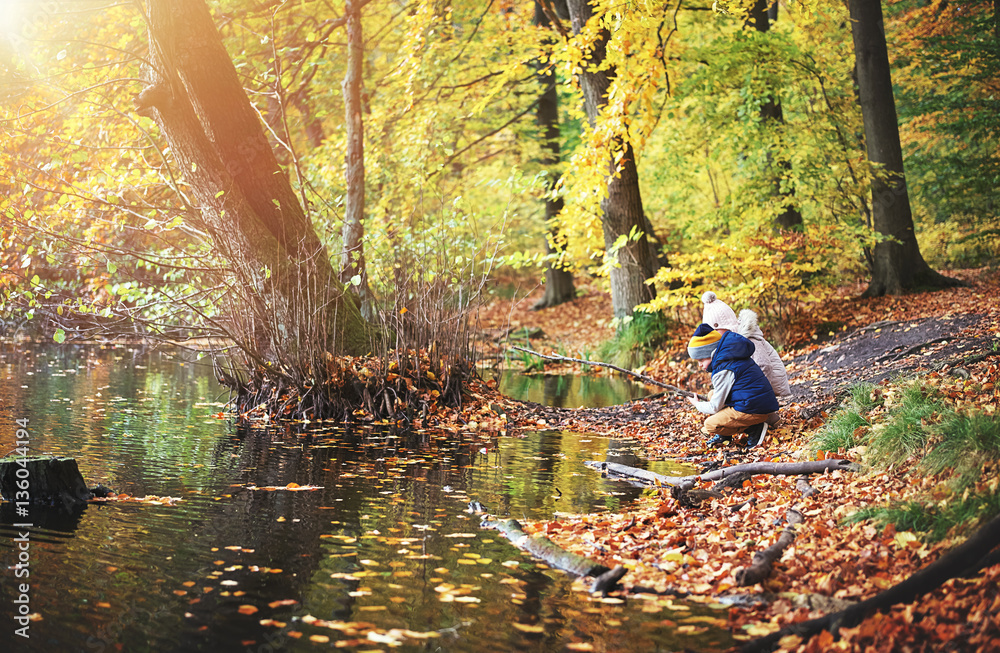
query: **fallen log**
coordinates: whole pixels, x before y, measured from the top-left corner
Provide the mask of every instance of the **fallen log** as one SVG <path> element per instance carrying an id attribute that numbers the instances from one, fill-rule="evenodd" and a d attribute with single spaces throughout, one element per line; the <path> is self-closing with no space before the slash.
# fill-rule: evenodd
<path id="1" fill-rule="evenodd" d="M 902 582 L 868 599 L 840 611 L 815 619 L 790 625 L 767 636 L 747 642 L 741 647 L 741 653 L 762 653 L 772 651 L 778 646 L 780 639 L 788 635 L 795 635 L 807 639 L 825 630 L 836 636 L 840 628 L 850 628 L 859 624 L 869 615 L 877 611 L 886 611 L 894 605 L 909 603 L 919 597 L 936 589 L 949 579 L 959 576 L 989 556 L 1000 540 L 1000 516 L 994 518 L 978 530 L 961 545 L 956 547 L 933 563 L 921 569 Z"/>
<path id="2" fill-rule="evenodd" d="M 93 496 L 92 492 L 88 489 L 76 463 L 75 459 L 66 457 L 9 457 L 0 459 L 0 495 L 4 500 L 16 503 L 25 502 L 32 506 L 56 507 L 67 510 L 85 505 Z"/>
<path id="3" fill-rule="evenodd" d="M 803 521 L 803 515 L 797 510 L 791 507 L 786 513 L 787 526 L 783 529 L 776 542 L 769 547 L 754 554 L 750 566 L 738 571 L 735 576 L 738 586 L 744 586 L 753 585 L 766 579 L 770 574 L 774 561 L 780 558 L 782 552 L 795 540 L 795 526 Z"/>
<path id="4" fill-rule="evenodd" d="M 601 461 L 584 461 L 587 467 L 606 473 L 640 479 L 650 483 L 668 486 L 692 486 L 699 481 L 718 482 L 733 476 L 772 475 L 804 475 L 838 470 L 855 471 L 859 468 L 855 463 L 844 459 L 828 459 L 820 461 L 783 462 L 764 462 L 744 463 L 708 472 L 704 474 L 679 477 L 671 477 L 645 470 L 616 463 Z"/>
<path id="5" fill-rule="evenodd" d="M 607 567 L 577 554 L 567 551 L 544 536 L 532 536 L 524 532 L 519 522 L 514 519 L 490 519 L 484 518 L 480 527 L 495 529 L 503 535 L 515 546 L 531 554 L 551 566 L 581 576 L 599 577 L 612 570 Z"/>

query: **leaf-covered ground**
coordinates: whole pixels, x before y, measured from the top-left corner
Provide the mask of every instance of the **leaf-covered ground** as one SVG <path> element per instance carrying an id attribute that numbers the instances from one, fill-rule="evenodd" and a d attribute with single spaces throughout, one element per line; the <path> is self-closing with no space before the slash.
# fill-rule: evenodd
<path id="1" fill-rule="evenodd" d="M 729 611 L 729 627 L 738 638 L 747 640 L 773 632 L 790 623 L 829 613 L 895 585 L 961 542 L 965 533 L 927 544 L 916 534 L 862 523 L 844 524 L 843 518 L 866 506 L 919 496 L 946 496 L 939 478 L 915 474 L 913 458 L 887 472 L 835 472 L 809 477 L 815 492 L 806 498 L 796 477 L 759 475 L 698 502 L 673 498 L 667 488 L 654 488 L 641 503 L 620 514 L 585 515 L 526 525 L 566 548 L 610 567 L 621 563 L 629 569 L 621 583 L 622 591 L 667 593 L 715 603 L 741 598 Z M 504 400 L 481 412 L 488 423 L 497 412 L 507 413 L 509 435 L 521 429 L 556 428 L 635 438 L 649 459 L 679 458 L 710 468 L 755 461 L 795 461 L 813 458 L 807 443 L 852 385 L 866 380 L 888 388 L 901 376 L 920 376 L 958 409 L 971 408 L 995 416 L 1000 403 L 997 386 L 1000 373 L 1000 275 L 984 269 L 952 273 L 970 283 L 967 288 L 867 300 L 856 299 L 863 287 L 845 288 L 837 297 L 811 309 L 803 321 L 789 325 L 783 354 L 795 399 L 781 410 L 783 421 L 763 447 L 748 451 L 735 446 L 721 451 L 707 449 L 699 429 L 702 419 L 684 399 L 668 394 L 607 409 L 555 409 Z M 805 641 L 794 635 L 781 640 L 782 651 L 1000 650 L 1000 597 L 995 566 L 976 578 L 953 581 L 916 602 L 870 618 L 857 628 L 843 629 L 837 642 L 827 635 Z M 609 298 L 593 291 L 566 306 L 530 313 L 534 297 L 494 304 L 480 318 L 487 340 L 501 342 L 504 334 L 523 328 L 541 335 L 530 340 L 533 350 L 579 356 L 608 335 Z M 709 379 L 685 357 L 681 334 L 665 354 L 645 367 L 643 373 L 670 384 L 705 393 Z M 739 571 L 750 565 L 755 553 L 774 543 L 787 524 L 786 516 L 793 507 L 805 518 L 764 582 L 740 588 Z M 863 451 L 852 450 L 818 454 L 861 461 Z M 981 483 L 996 492 L 996 471 L 986 472 Z"/>

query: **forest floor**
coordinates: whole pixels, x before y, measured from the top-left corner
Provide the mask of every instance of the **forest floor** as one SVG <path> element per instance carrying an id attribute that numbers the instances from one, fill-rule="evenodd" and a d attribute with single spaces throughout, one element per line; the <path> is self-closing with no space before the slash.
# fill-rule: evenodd
<path id="1" fill-rule="evenodd" d="M 889 401 L 906 378 L 920 377 L 960 411 L 971 409 L 995 416 L 1000 403 L 1000 273 L 984 269 L 948 273 L 971 284 L 966 287 L 894 297 L 859 299 L 864 285 L 847 286 L 785 327 L 783 353 L 794 399 L 781 409 L 782 422 L 759 448 L 708 449 L 700 429 L 703 418 L 682 397 L 669 392 L 610 408 L 563 409 L 503 399 L 508 434 L 548 428 L 632 438 L 640 443 L 640 455 L 650 460 L 677 459 L 699 465 L 703 472 L 743 463 L 846 459 L 858 463 L 856 471 L 835 470 L 809 476 L 808 484 L 818 492 L 805 496 L 797 476 L 755 475 L 736 486 L 700 494 L 696 501 L 663 487 L 651 490 L 636 504 L 615 514 L 561 515 L 550 521 L 525 524 L 525 529 L 609 567 L 624 565 L 627 571 L 617 591 L 672 596 L 731 605 L 724 622 L 738 640 L 751 641 L 788 625 L 831 613 L 893 587 L 962 542 L 970 532 L 953 533 L 938 542 L 889 526 L 884 529 L 866 521 L 847 523 L 843 519 L 865 506 L 905 500 L 950 501 L 942 479 L 918 472 L 918 455 L 889 470 L 867 467 L 864 447 L 817 453 L 809 444 L 853 385 L 867 380 Z M 778 650 L 801 651 L 843 650 L 1000 650 L 1000 566 L 971 579 L 953 580 L 918 601 L 871 617 L 855 628 L 841 628 L 837 642 L 828 634 L 807 639 L 791 633 L 778 641 Z M 504 335 L 522 327 L 539 334 L 529 342 L 536 351 L 586 358 L 609 333 L 610 298 L 592 290 L 569 304 L 536 312 L 528 310 L 541 291 L 517 301 L 499 301 L 482 312 L 479 325 L 486 341 L 502 344 Z M 700 304 L 690 313 L 691 321 L 641 373 L 668 384 L 707 394 L 709 379 L 685 354 L 686 339 L 700 318 Z M 753 563 L 755 554 L 776 542 L 787 526 L 790 508 L 804 518 L 762 582 L 741 586 L 742 571 Z M 982 479 L 995 494 L 998 474 L 994 467 Z"/>

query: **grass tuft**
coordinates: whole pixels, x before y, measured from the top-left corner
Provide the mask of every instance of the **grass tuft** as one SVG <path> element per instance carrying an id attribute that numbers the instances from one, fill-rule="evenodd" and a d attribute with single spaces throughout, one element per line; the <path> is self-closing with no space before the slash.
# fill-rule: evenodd
<path id="1" fill-rule="evenodd" d="M 963 490 L 977 480 L 985 466 L 1000 458 L 1000 422 L 993 416 L 978 413 L 970 415 L 951 412 L 942 421 L 940 425 L 941 441 L 928 453 L 923 462 L 925 469 L 933 475 L 952 469 L 955 477 L 956 490 Z"/>
<path id="2" fill-rule="evenodd" d="M 892 401 L 890 395 L 885 398 L 885 405 L 889 412 L 889 420 L 872 429 L 868 452 L 870 463 L 874 466 L 892 466 L 903 462 L 926 447 L 931 433 L 927 427 L 937 422 L 941 413 L 946 409 L 933 391 L 917 381 L 902 388 L 902 395 L 898 401 Z"/>
<path id="3" fill-rule="evenodd" d="M 847 450 L 852 448 L 859 444 L 855 435 L 859 428 L 865 428 L 871 425 L 869 421 L 853 409 L 842 409 L 834 414 L 824 427 L 817 432 L 810 444 L 810 448 L 813 453 L 824 451 L 836 452 L 842 449 Z"/>
<path id="4" fill-rule="evenodd" d="M 845 522 L 869 521 L 883 525 L 893 524 L 897 530 L 923 533 L 929 540 L 939 540 L 950 535 L 959 535 L 1000 511 L 999 483 L 994 476 L 1000 457 L 1000 423 L 993 416 L 980 413 L 962 413 L 945 404 L 942 395 L 919 381 L 898 388 L 890 387 L 883 392 L 885 413 L 870 412 L 878 417 L 870 430 L 867 461 L 873 469 L 902 463 L 914 455 L 925 451 L 919 465 L 909 470 L 910 474 L 925 473 L 931 476 L 941 476 L 947 496 L 923 496 L 912 500 L 868 507 L 848 517 Z M 826 430 L 836 433 L 835 425 L 842 423 L 844 432 L 860 417 L 860 413 L 844 410 L 835 415 Z M 864 393 L 852 391 L 852 403 L 862 400 Z M 813 442 L 835 438 L 831 435 L 817 435 Z"/>
<path id="5" fill-rule="evenodd" d="M 866 416 L 878 403 L 875 397 L 876 386 L 870 383 L 861 383 L 850 387 L 847 401 L 832 416 L 828 421 L 814 436 L 809 446 L 813 454 L 822 451 L 836 452 L 841 449 L 848 450 L 860 444 L 858 436 L 872 425 Z"/>
<path id="6" fill-rule="evenodd" d="M 881 403 L 876 394 L 877 386 L 868 382 L 861 382 L 850 387 L 849 392 L 851 404 L 860 412 L 868 412 Z"/>
<path id="7" fill-rule="evenodd" d="M 892 524 L 897 531 L 909 531 L 923 534 L 929 541 L 940 541 L 946 537 L 962 535 L 972 531 L 981 523 L 1000 512 L 1000 495 L 994 491 L 958 495 L 947 501 L 929 505 L 919 501 L 896 502 L 887 505 L 866 507 L 844 519 L 845 523 L 870 521 L 883 527 Z"/>

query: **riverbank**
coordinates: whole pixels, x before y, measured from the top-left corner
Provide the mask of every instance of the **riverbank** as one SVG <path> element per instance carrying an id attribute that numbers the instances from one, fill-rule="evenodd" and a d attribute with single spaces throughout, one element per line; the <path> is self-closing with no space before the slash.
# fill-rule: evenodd
<path id="1" fill-rule="evenodd" d="M 967 288 L 867 300 L 853 299 L 861 289 L 847 289 L 810 313 L 807 322 L 789 326 L 784 356 L 795 399 L 782 410 L 783 422 L 762 448 L 707 450 L 699 430 L 701 419 L 682 398 L 666 395 L 607 409 L 567 410 L 520 404 L 508 408 L 513 428 L 561 428 L 637 438 L 650 459 L 674 458 L 696 463 L 706 470 L 753 462 L 793 462 L 829 457 L 854 461 L 859 471 L 835 471 L 807 477 L 754 475 L 731 487 L 700 483 L 701 497 L 695 501 L 665 487 L 652 490 L 634 508 L 614 515 L 580 515 L 527 524 L 528 530 L 544 534 L 567 549 L 591 557 L 609 567 L 622 563 L 627 569 L 620 592 L 668 594 L 713 603 L 739 603 L 729 610 L 729 628 L 738 639 L 751 640 L 875 596 L 901 582 L 963 541 L 989 515 L 999 480 L 992 452 L 984 458 L 973 483 L 957 493 L 949 467 L 931 474 L 921 463 L 942 439 L 936 424 L 942 414 L 981 415 L 994 424 L 1000 401 L 997 388 L 1000 345 L 1000 286 L 995 272 L 979 270 L 954 273 L 972 284 Z M 843 650 L 888 649 L 940 650 L 949 645 L 965 651 L 985 647 L 995 637 L 1000 605 L 994 606 L 993 569 L 975 579 L 956 582 L 925 599 L 841 632 Z M 907 502 L 927 509 L 961 503 L 971 493 L 984 499 L 981 511 L 937 540 L 907 525 L 848 520 L 862 509 Z M 868 454 L 874 435 L 890 427 L 913 379 L 921 380 L 919 395 L 932 410 L 909 430 L 927 430 L 927 441 L 888 464 Z M 540 351 L 559 351 L 561 323 L 578 338 L 574 324 L 586 320 L 582 313 L 570 320 L 529 313 L 516 307 L 507 309 L 507 324 L 545 333 L 533 346 Z M 823 435 L 862 382 L 873 406 L 856 428 L 851 446 L 830 449 Z M 676 347 L 646 366 L 643 373 L 677 386 L 704 392 L 706 382 Z M 784 540 L 764 580 L 741 585 L 757 554 Z M 824 650 L 828 645 L 794 636 L 780 641 L 782 650 Z M 971 624 L 953 609 L 957 600 L 976 606 L 982 618 Z M 591 309 L 601 303 L 592 295 L 579 303 Z"/>

